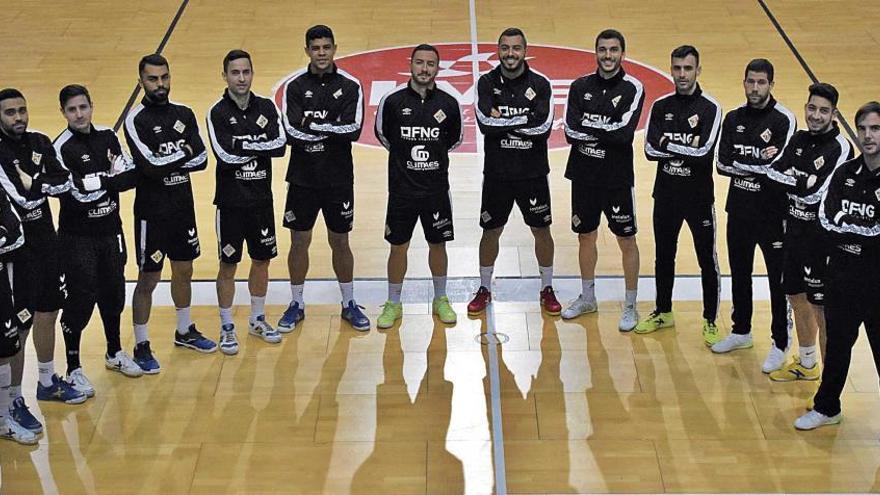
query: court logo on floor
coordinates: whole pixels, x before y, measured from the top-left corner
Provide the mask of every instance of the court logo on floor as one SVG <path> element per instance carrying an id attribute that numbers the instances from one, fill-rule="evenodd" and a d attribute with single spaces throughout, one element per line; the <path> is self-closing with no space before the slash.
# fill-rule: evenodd
<path id="1" fill-rule="evenodd" d="M 440 68 L 436 80 L 438 87 L 456 97 L 462 106 L 464 127 L 464 141 L 454 152 L 476 153 L 477 126 L 473 106 L 475 98 L 474 60 L 481 76 L 499 65 L 495 43 L 479 43 L 477 56 L 472 55 L 471 43 L 441 43 L 436 45 L 441 55 Z M 412 46 L 380 49 L 338 57 L 336 61 L 339 67 L 359 79 L 363 86 L 365 103 L 363 131 L 357 144 L 381 147 L 372 130 L 378 105 L 383 96 L 409 79 L 409 60 Z M 563 130 L 564 111 L 569 87 L 573 79 L 594 71 L 596 67 L 594 52 L 575 48 L 535 45 L 529 44 L 528 61 L 531 68 L 547 76 L 552 83 L 555 118 L 549 145 L 550 149 L 568 149 Z M 645 127 L 650 107 L 657 98 L 672 91 L 674 86 L 665 72 L 633 60 L 626 60 L 623 64 L 625 71 L 642 82 L 646 92 L 645 104 L 638 130 Z M 293 71 L 273 87 L 273 96 L 277 106 L 281 109 L 284 89 L 293 76 Z"/>

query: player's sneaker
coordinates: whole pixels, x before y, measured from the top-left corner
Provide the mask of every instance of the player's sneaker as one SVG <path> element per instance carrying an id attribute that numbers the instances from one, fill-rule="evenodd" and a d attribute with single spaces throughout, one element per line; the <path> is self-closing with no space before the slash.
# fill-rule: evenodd
<path id="1" fill-rule="evenodd" d="M 105 367 L 108 369 L 120 372 L 124 375 L 133 378 L 142 376 L 144 372 L 141 368 L 128 354 L 121 350 L 111 357 L 105 355 Z"/>
<path id="2" fill-rule="evenodd" d="M 481 314 L 492 300 L 491 292 L 487 287 L 481 286 L 474 295 L 473 299 L 469 303 L 467 307 L 468 314 L 475 316 Z"/>
<path id="3" fill-rule="evenodd" d="M 394 303 L 388 300 L 383 306 L 383 311 L 377 319 L 377 328 L 384 329 L 390 328 L 394 325 L 395 321 L 402 317 L 402 303 Z"/>
<path id="4" fill-rule="evenodd" d="M 623 332 L 628 332 L 633 330 L 639 322 L 639 314 L 635 306 L 625 306 L 619 320 L 619 330 Z"/>
<path id="5" fill-rule="evenodd" d="M 557 299 L 554 291 L 551 286 L 546 286 L 540 293 L 540 304 L 543 309 L 548 315 L 555 316 L 559 315 L 563 308 Z"/>
<path id="6" fill-rule="evenodd" d="M 586 300 L 583 295 L 579 295 L 576 299 L 571 302 L 561 313 L 561 317 L 564 319 L 572 319 L 584 314 L 594 313 L 598 311 L 598 305 L 596 300 Z"/>
<path id="7" fill-rule="evenodd" d="M 255 321 L 249 323 L 249 334 L 262 338 L 266 343 L 276 344 L 281 342 L 282 338 L 280 333 L 265 321 L 265 315 L 261 315 L 256 317 Z"/>
<path id="8" fill-rule="evenodd" d="M 654 310 L 647 318 L 636 325 L 634 331 L 637 334 L 646 334 L 651 333 L 663 328 L 674 326 L 674 316 L 673 312 L 662 313 Z"/>
<path id="9" fill-rule="evenodd" d="M 197 330 L 194 323 L 189 326 L 186 334 L 181 335 L 179 332 L 175 331 L 174 344 L 176 346 L 187 348 L 203 353 L 214 353 L 217 349 L 217 344 L 213 341 L 207 338 Z"/>
<path id="10" fill-rule="evenodd" d="M 157 374 L 162 370 L 159 363 L 152 353 L 149 340 L 136 344 L 133 350 L 133 358 L 136 364 L 140 367 L 144 374 L 148 374 L 150 375 Z"/>
<path id="11" fill-rule="evenodd" d="M 11 417 L 7 417 L 4 425 L 0 426 L 0 438 L 17 442 L 18 444 L 31 445 L 38 443 L 38 435 L 20 425 Z"/>
<path id="12" fill-rule="evenodd" d="M 287 333 L 292 332 L 297 324 L 305 318 L 304 308 L 300 307 L 299 302 L 291 302 L 279 320 L 277 327 L 277 331 L 281 333 Z"/>
<path id="13" fill-rule="evenodd" d="M 799 380 L 813 381 L 818 380 L 821 376 L 820 365 L 816 364 L 811 368 L 807 368 L 801 365 L 799 359 L 794 359 L 778 370 L 771 372 L 769 376 L 771 380 L 781 382 L 787 382 Z"/>
<path id="14" fill-rule="evenodd" d="M 832 425 L 839 424 L 842 420 L 842 412 L 834 416 L 827 416 L 814 410 L 810 410 L 795 420 L 794 427 L 799 430 L 812 430 L 825 425 Z"/>
<path id="15" fill-rule="evenodd" d="M 720 342 L 722 338 L 715 322 L 704 319 L 702 329 L 702 335 L 706 346 L 710 347 Z"/>
<path id="16" fill-rule="evenodd" d="M 787 356 L 786 350 L 781 350 L 773 343 L 762 365 L 762 372 L 766 374 L 782 369 L 786 362 Z"/>
<path id="17" fill-rule="evenodd" d="M 455 324 L 457 320 L 457 316 L 450 304 L 447 296 L 442 296 L 432 300 L 432 310 L 433 314 L 438 316 L 441 321 L 446 324 Z"/>
<path id="18" fill-rule="evenodd" d="M 239 344 L 236 336 L 234 324 L 221 325 L 219 344 L 220 351 L 226 355 L 236 355 L 239 351 Z"/>
<path id="19" fill-rule="evenodd" d="M 95 393 L 95 389 L 89 379 L 85 375 L 81 367 L 79 367 L 68 373 L 66 380 L 74 389 L 83 393 L 88 397 L 94 397 Z"/>
<path id="20" fill-rule="evenodd" d="M 711 346 L 712 353 L 726 353 L 740 349 L 747 349 L 753 347 L 753 342 L 751 334 L 742 334 L 731 333 L 727 337 Z"/>
<path id="21" fill-rule="evenodd" d="M 36 396 L 38 400 L 45 401 L 51 401 L 62 402 L 68 404 L 81 404 L 87 400 L 87 395 L 73 388 L 70 384 L 53 374 L 51 378 L 53 384 L 47 387 L 38 382 Z"/>
<path id="22" fill-rule="evenodd" d="M 341 314 L 341 318 L 349 323 L 356 331 L 369 331 L 371 324 L 369 319 L 363 312 L 363 307 L 356 304 L 352 299 L 347 306 L 342 306 Z"/>
<path id="23" fill-rule="evenodd" d="M 28 407 L 25 402 L 23 397 L 18 397 L 13 401 L 9 407 L 9 413 L 11 418 L 19 425 L 35 434 L 40 434 L 43 430 L 43 426 L 39 420 L 30 412 Z"/>

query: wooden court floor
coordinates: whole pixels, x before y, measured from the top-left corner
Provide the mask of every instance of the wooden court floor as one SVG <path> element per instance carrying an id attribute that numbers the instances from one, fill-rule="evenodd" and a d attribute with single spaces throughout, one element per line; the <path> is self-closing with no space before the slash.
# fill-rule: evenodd
<path id="1" fill-rule="evenodd" d="M 151 325 L 154 348 L 163 367 L 161 375 L 133 380 L 102 370 L 103 336 L 95 320 L 85 332 L 83 363 L 99 394 L 81 407 L 36 403 L 34 357 L 30 344 L 24 395 L 48 430 L 36 448 L 0 443 L 0 493 L 490 493 L 495 492 L 488 351 L 474 338 L 486 330 L 486 319 L 467 319 L 459 302 L 460 323 L 447 328 L 430 317 L 428 304 L 409 304 L 402 325 L 361 336 L 340 323 L 336 306 L 310 306 L 306 324 L 274 348 L 245 336 L 247 307 L 235 308 L 243 346 L 238 357 L 204 356 L 171 348 L 173 309 L 156 307 Z M 642 338 L 617 332 L 618 302 L 602 302 L 599 314 L 569 322 L 541 316 L 535 304 L 497 303 L 495 327 L 511 339 L 499 349 L 503 440 L 508 493 L 681 492 L 860 492 L 880 490 L 880 386 L 864 342 L 859 343 L 844 397 L 845 423 L 810 433 L 796 433 L 791 426 L 816 384 L 774 384 L 759 372 L 768 345 L 768 305 L 757 302 L 755 348 L 717 357 L 706 350 L 698 337 L 699 304 L 676 301 L 678 328 Z M 230 48 L 245 48 L 255 57 L 254 91 L 268 96 L 275 83 L 305 64 L 302 35 L 308 26 L 324 22 L 336 31 L 339 57 L 366 51 L 429 42 L 471 42 L 469 1 L 340 2 L 196 0 L 189 2 L 164 51 L 172 66 L 172 99 L 193 106 L 199 119 L 222 92 L 221 59 Z M 665 71 L 671 48 L 688 42 L 702 53 L 701 85 L 728 110 L 742 103 L 741 71 L 750 58 L 767 57 L 776 65 L 776 97 L 800 117 L 809 79 L 757 3 L 744 0 L 691 2 L 474 0 L 477 41 L 493 42 L 504 27 L 520 26 L 533 44 L 589 49 L 598 30 L 614 26 L 627 36 L 629 58 Z M 0 22 L 6 28 L 0 51 L 0 86 L 21 88 L 29 100 L 31 127 L 54 137 L 64 126 L 57 104 L 57 91 L 68 82 L 88 85 L 95 101 L 95 122 L 113 125 L 135 85 L 137 59 L 157 47 L 180 4 L 177 0 L 142 3 L 87 1 L 73 3 L 11 2 L 0 7 Z M 816 75 L 840 88 L 842 114 L 849 119 L 860 104 L 880 97 L 871 69 L 880 63 L 880 37 L 871 21 L 878 17 L 870 2 L 773 0 L 767 3 Z M 353 236 L 357 278 L 383 278 L 387 248 L 382 238 L 385 196 L 385 152 L 356 146 L 356 218 Z M 477 155 L 458 154 L 451 165 L 457 239 L 449 245 L 451 277 L 476 276 L 481 162 Z M 577 240 L 569 229 L 569 185 L 562 175 L 568 151 L 551 151 L 556 273 L 577 276 Z M 208 170 L 193 177 L 203 255 L 196 263 L 196 278 L 208 280 L 216 276 L 216 241 L 213 230 L 213 157 Z M 530 235 L 515 215 L 503 238 L 496 276 L 537 276 Z M 642 275 L 653 273 L 650 191 L 655 169 L 641 156 L 642 136 L 637 134 L 635 146 Z M 602 227 L 599 273 L 611 277 L 622 275 L 614 238 Z M 320 221 L 312 250 L 311 278 L 333 278 Z M 723 207 L 728 181 L 716 177 L 719 263 L 727 274 Z M 410 268 L 411 276 L 426 276 L 425 245 L 416 234 Z M 677 269 L 683 275 L 699 273 L 685 232 Z M 276 212 L 283 206 L 285 158 L 275 161 Z M 208 333 L 215 333 L 216 309 L 195 307 L 194 315 Z M 286 278 L 283 257 L 272 264 L 272 278 Z M 290 246 L 277 214 L 280 253 Z M 729 302 L 722 307 L 722 331 L 729 331 Z M 132 225 L 129 213 L 123 219 L 131 251 Z M 124 323 L 123 345 L 130 350 L 133 337 Z M 55 362 L 62 369 L 63 351 L 59 335 Z M 130 212 L 133 195 L 128 194 L 122 211 Z M 271 320 L 284 308 L 269 307 Z M 137 274 L 130 261 L 127 278 Z"/>

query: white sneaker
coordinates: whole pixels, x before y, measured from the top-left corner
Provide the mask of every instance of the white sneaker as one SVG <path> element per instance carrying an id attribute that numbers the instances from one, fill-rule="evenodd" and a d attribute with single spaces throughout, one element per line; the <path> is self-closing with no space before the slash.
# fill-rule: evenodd
<path id="1" fill-rule="evenodd" d="M 130 377 L 139 377 L 143 375 L 143 371 L 139 365 L 127 354 L 124 351 L 120 350 L 112 357 L 105 357 L 105 365 L 107 369 L 118 371 L 124 375 Z"/>
<path id="2" fill-rule="evenodd" d="M 238 343 L 234 326 L 235 325 L 230 324 L 221 326 L 219 345 L 221 352 L 226 355 L 236 355 L 239 351 L 239 343 Z"/>
<path id="3" fill-rule="evenodd" d="M 0 427 L 0 438 L 14 441 L 20 444 L 31 445 L 38 443 L 38 435 L 31 431 L 26 429 L 20 425 L 11 417 L 7 415 L 6 421 L 4 426 Z"/>
<path id="4" fill-rule="evenodd" d="M 727 337 L 711 346 L 712 353 L 726 353 L 740 349 L 745 349 L 753 347 L 753 343 L 751 334 L 742 334 L 731 333 Z"/>
<path id="5" fill-rule="evenodd" d="M 625 306 L 621 315 L 619 322 L 619 330 L 623 332 L 628 332 L 633 330 L 638 323 L 640 318 L 639 314 L 635 306 Z"/>
<path id="6" fill-rule="evenodd" d="M 771 344 L 771 347 L 765 360 L 762 366 L 762 373 L 768 374 L 774 371 L 782 369 L 785 364 L 787 359 L 787 355 L 786 351 L 780 350 L 775 344 Z"/>
<path id="7" fill-rule="evenodd" d="M 66 381 L 76 390 L 83 393 L 88 397 L 94 397 L 95 393 L 95 389 L 89 380 L 85 375 L 81 367 L 79 367 L 72 371 L 67 375 Z"/>
<path id="8" fill-rule="evenodd" d="M 839 424 L 842 419 L 842 412 L 830 417 L 818 412 L 814 410 L 810 410 L 810 411 L 796 419 L 794 423 L 794 427 L 799 430 L 812 430 L 825 425 L 832 425 Z"/>
<path id="9" fill-rule="evenodd" d="M 266 343 L 276 344 L 281 342 L 282 338 L 280 333 L 265 321 L 265 317 L 262 314 L 253 321 L 249 323 L 249 334 L 262 338 Z"/>
<path id="10" fill-rule="evenodd" d="M 568 307 L 563 310 L 561 314 L 563 319 L 570 319 L 575 318 L 581 315 L 596 312 L 598 309 L 597 301 L 595 299 L 591 301 L 586 300 L 583 295 L 579 295 L 576 299 L 571 302 Z"/>

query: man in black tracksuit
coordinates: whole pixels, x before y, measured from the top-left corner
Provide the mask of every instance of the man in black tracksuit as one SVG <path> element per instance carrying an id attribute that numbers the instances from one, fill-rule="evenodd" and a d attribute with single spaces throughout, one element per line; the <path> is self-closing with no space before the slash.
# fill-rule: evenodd
<path id="1" fill-rule="evenodd" d="M 305 317 L 303 291 L 309 264 L 308 250 L 317 216 L 321 211 L 327 228 L 333 266 L 340 287 L 342 308 L 341 317 L 357 330 L 368 331 L 371 323 L 353 298 L 353 273 L 354 259 L 349 243 L 349 233 L 353 227 L 354 202 L 352 145 L 360 136 L 363 120 L 364 105 L 361 84 L 355 77 L 337 67 L 333 59 L 336 51 L 335 39 L 330 27 L 319 25 L 309 29 L 305 36 L 305 51 L 310 60 L 307 67 L 294 75 L 284 90 L 282 115 L 291 150 L 286 179 L 288 186 L 283 225 L 291 231 L 291 247 L 288 256 L 288 265 L 291 287 L 291 302 L 278 323 L 278 331 L 289 332 Z"/>
<path id="2" fill-rule="evenodd" d="M 103 323 L 107 345 L 105 357 L 107 367 L 131 376 L 139 376 L 142 372 L 122 350 L 120 342 L 120 318 L 125 302 L 125 276 L 126 250 L 119 211 L 120 203 L 119 192 L 134 188 L 137 178 L 133 162 L 122 149 L 113 129 L 92 125 L 92 101 L 87 89 L 79 85 L 69 85 L 62 89 L 59 96 L 62 112 L 69 125 L 55 140 L 54 147 L 71 177 L 71 189 L 60 197 L 59 230 L 59 250 L 66 254 L 59 260 L 67 289 L 61 320 L 66 349 L 68 376 L 78 389 L 90 397 L 96 393 L 81 370 L 80 353 L 81 334 L 91 318 L 96 303 Z"/>
<path id="3" fill-rule="evenodd" d="M 702 90 L 696 80 L 700 71 L 698 51 L 694 47 L 686 45 L 673 50 L 671 70 L 677 92 L 658 99 L 652 106 L 645 143 L 645 154 L 649 160 L 659 162 L 653 192 L 655 203 L 653 213 L 655 248 L 656 308 L 649 317 L 634 328 L 636 333 L 649 333 L 674 324 L 672 309 L 672 294 L 675 275 L 675 260 L 678 236 L 683 223 L 687 223 L 692 235 L 701 275 L 703 298 L 703 337 L 706 345 L 711 346 L 720 340 L 716 323 L 718 308 L 720 284 L 715 243 L 714 187 L 712 178 L 714 151 L 720 127 L 722 111 L 717 101 Z"/>
<path id="4" fill-rule="evenodd" d="M 640 119 L 645 96 L 643 84 L 637 79 L 626 73 L 621 65 L 625 57 L 625 38 L 616 30 L 605 30 L 598 35 L 596 41 L 597 71 L 574 80 L 570 88 L 565 115 L 566 140 L 572 145 L 565 174 L 571 181 L 571 200 L 572 204 L 571 229 L 578 234 L 582 294 L 562 312 L 562 318 L 572 318 L 599 310 L 595 290 L 595 270 L 598 254 L 597 249 L 598 227 L 603 212 L 621 250 L 625 284 L 624 310 L 617 326 L 622 331 L 631 331 L 639 321 L 636 305 L 639 267 L 639 251 L 635 236 L 637 232 L 635 204 L 632 140 Z"/>
<path id="5" fill-rule="evenodd" d="M 268 285 L 268 272 L 270 260 L 277 256 L 277 247 L 271 186 L 272 176 L 272 158 L 284 156 L 286 137 L 277 109 L 272 101 L 251 92 L 253 70 L 251 56 L 243 50 L 232 50 L 224 58 L 223 75 L 227 85 L 222 97 L 208 111 L 207 122 L 212 148 L 217 161 L 214 203 L 217 207 L 216 224 L 220 265 L 217 278 L 217 294 L 221 322 L 220 351 L 231 356 L 239 351 L 232 316 L 232 306 L 235 293 L 235 278 L 236 266 L 241 260 L 245 240 L 252 263 L 248 279 L 252 312 L 249 318 L 249 333 L 271 343 L 281 342 L 281 336 L 265 319 L 265 301 Z"/>
<path id="6" fill-rule="evenodd" d="M 475 110 L 480 131 L 485 135 L 484 162 L 480 224 L 483 230 L 479 253 L 480 287 L 468 307 L 469 315 L 481 314 L 491 299 L 491 279 L 499 249 L 499 240 L 515 201 L 535 239 L 535 251 L 541 279 L 540 303 L 545 312 L 555 315 L 562 311 L 552 288 L 554 245 L 550 230 L 551 218 L 551 202 L 548 179 L 549 167 L 547 141 L 551 133 L 554 115 L 554 107 L 551 83 L 547 77 L 531 69 L 526 61 L 527 45 L 524 33 L 519 28 L 509 28 L 500 35 L 498 43 L 499 66 L 478 79 Z"/>
<path id="7" fill-rule="evenodd" d="M 823 306 L 825 297 L 823 280 L 828 256 L 827 246 L 817 220 L 820 199 L 828 178 L 836 167 L 853 156 L 852 146 L 841 133 L 834 119 L 839 94 L 833 86 L 823 83 L 810 85 L 809 97 L 805 110 L 808 129 L 798 131 L 793 135 L 780 158 L 763 167 L 745 167 L 750 170 L 765 174 L 770 179 L 782 185 L 788 193 L 787 215 L 785 226 L 782 285 L 793 309 L 799 347 L 798 357 L 769 375 L 773 381 L 816 380 L 820 377 L 816 344 L 817 335 L 823 345 L 825 330 Z"/>
<path id="8" fill-rule="evenodd" d="M 23 444 L 35 444 L 38 440 L 37 434 L 21 426 L 10 413 L 10 389 L 12 374 L 9 362 L 22 352 L 22 345 L 18 330 L 18 323 L 12 290 L 9 279 L 7 262 L 0 264 L 0 439 L 7 439 Z M 5 260 L 10 253 L 24 245 L 25 239 L 20 219 L 5 193 L 0 190 L 0 260 Z"/>
<path id="9" fill-rule="evenodd" d="M 207 152 L 199 134 L 197 120 L 189 107 L 169 101 L 171 78 L 167 60 L 159 54 L 143 56 L 139 64 L 139 80 L 146 96 L 128 114 L 125 120 L 125 136 L 139 174 L 134 207 L 137 261 L 139 272 L 132 303 L 135 339 L 137 344 L 149 341 L 147 329 L 153 292 L 160 279 L 165 257 L 171 260 L 171 294 L 176 308 L 177 322 L 173 345 L 205 353 L 215 352 L 217 345 L 198 331 L 190 316 L 192 263 L 200 254 L 190 173 L 205 169 L 207 165 Z"/>
<path id="10" fill-rule="evenodd" d="M 389 195 L 386 215 L 385 238 L 391 246 L 388 262 L 388 299 L 377 321 L 378 328 L 390 328 L 402 315 L 401 293 L 407 265 L 407 252 L 415 223 L 420 220 L 429 249 L 428 262 L 434 281 L 434 298 L 431 311 L 445 323 L 456 323 L 456 315 L 450 305 L 446 292 L 447 257 L 445 243 L 454 239 L 452 208 L 448 181 L 449 152 L 460 144 L 462 137 L 462 119 L 460 107 L 455 98 L 435 86 L 434 82 L 439 66 L 440 57 L 436 48 L 430 45 L 420 45 L 412 52 L 410 81 L 387 94 L 381 100 L 375 122 L 375 134 L 388 152 L 388 181 Z"/>
<path id="11" fill-rule="evenodd" d="M 15 300 L 16 320 L 23 349 L 31 325 L 34 329 L 34 341 L 37 352 L 40 385 L 52 387 L 56 381 L 53 358 L 56 316 L 62 304 L 64 285 L 58 266 L 57 237 L 47 198 L 64 193 L 70 187 L 67 174 L 48 137 L 41 133 L 28 130 L 27 102 L 20 92 L 11 88 L 0 91 L 0 183 L 21 220 L 26 244 L 6 257 L 7 270 Z M 21 394 L 21 387 L 24 365 L 24 353 L 19 353 L 13 361 L 10 393 L 12 401 L 11 412 L 16 422 L 35 433 L 42 432 L 42 425 L 29 411 Z M 76 395 L 76 401 L 82 402 L 83 397 L 65 387 L 69 397 Z"/>
<path id="12" fill-rule="evenodd" d="M 730 178 L 726 210 L 728 214 L 727 237 L 731 273 L 733 308 L 732 317 L 733 323 L 732 333 L 723 340 L 712 346 L 713 352 L 720 353 L 752 347 L 751 327 L 752 307 L 752 273 L 756 246 L 760 247 L 767 267 L 772 317 L 771 332 L 774 343 L 762 367 L 763 372 L 769 373 L 782 367 L 790 341 L 787 304 L 782 285 L 782 261 L 785 209 L 786 200 L 785 192 L 762 175 L 750 171 L 749 167 L 763 167 L 782 155 L 782 151 L 796 130 L 796 119 L 792 113 L 773 98 L 774 68 L 767 59 L 754 59 L 746 66 L 743 82 L 748 102 L 728 113 L 724 118 L 718 148 L 716 166 L 719 173 Z"/>
<path id="13" fill-rule="evenodd" d="M 815 396 L 813 409 L 797 419 L 793 425 L 798 429 L 810 430 L 823 425 L 839 423 L 842 417 L 840 396 L 845 385 L 851 358 L 852 348 L 857 339 L 860 325 L 864 324 L 872 350 L 876 370 L 880 373 L 880 305 L 876 304 L 880 296 L 880 102 L 870 102 L 856 111 L 855 122 L 863 155 L 843 164 L 832 173 L 820 203 L 818 215 L 820 225 L 829 242 L 829 258 L 825 280 L 825 300 L 824 310 L 827 326 L 827 344 L 821 383 Z"/>

